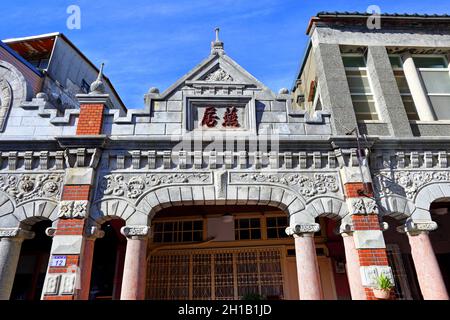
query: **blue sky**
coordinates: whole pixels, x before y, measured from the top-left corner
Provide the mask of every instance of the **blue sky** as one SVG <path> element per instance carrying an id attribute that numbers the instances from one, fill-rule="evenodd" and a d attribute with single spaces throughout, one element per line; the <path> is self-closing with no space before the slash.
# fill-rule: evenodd
<path id="1" fill-rule="evenodd" d="M 428 1 L 414 1 L 304 0 L 224 0 L 130 1 L 83 0 L 79 1 L 34 1 L 14 0 L 2 5 L 2 18 L 0 22 L 0 39 L 54 32 L 62 32 L 96 64 L 106 62 L 105 71 L 128 108 L 143 108 L 143 96 L 153 85 L 163 91 L 197 64 L 209 54 L 211 41 L 214 37 L 214 28 L 219 25 L 226 53 L 275 92 L 284 87 L 291 87 L 307 42 L 305 31 L 310 17 L 320 11 L 365 11 L 369 5 L 378 5 L 384 13 L 450 13 L 450 1 L 434 1 L 432 6 Z M 69 5 L 78 5 L 81 9 L 81 30 L 70 30 L 65 26 L 68 15 L 65 11 Z"/>

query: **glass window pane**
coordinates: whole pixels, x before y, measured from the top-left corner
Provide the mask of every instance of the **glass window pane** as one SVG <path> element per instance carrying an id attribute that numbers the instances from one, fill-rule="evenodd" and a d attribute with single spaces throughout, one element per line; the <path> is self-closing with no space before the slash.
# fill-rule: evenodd
<path id="1" fill-rule="evenodd" d="M 267 227 L 271 228 L 269 227 L 275 227 L 276 225 L 276 218 L 272 217 L 273 218 L 267 218 L 266 222 L 267 226 Z"/>
<path id="2" fill-rule="evenodd" d="M 277 229 L 273 228 L 269 228 L 271 229 L 267 229 L 267 235 L 269 239 L 272 239 L 277 238 Z"/>
<path id="3" fill-rule="evenodd" d="M 251 232 L 251 239 L 261 239 L 261 234 L 260 229 L 252 229 Z"/>
<path id="4" fill-rule="evenodd" d="M 203 221 L 195 221 L 194 224 L 194 230 L 202 230 L 203 228 Z"/>
<path id="5" fill-rule="evenodd" d="M 389 56 L 389 59 L 393 68 L 403 68 L 403 65 L 401 60 L 399 56 Z"/>
<path id="6" fill-rule="evenodd" d="M 418 115 L 417 112 L 412 96 L 402 96 L 403 103 L 409 120 L 420 120 Z"/>
<path id="7" fill-rule="evenodd" d="M 239 222 L 239 226 L 241 229 L 245 228 L 249 228 L 249 219 L 240 219 Z"/>
<path id="8" fill-rule="evenodd" d="M 346 68 L 355 67 L 366 67 L 366 65 L 364 57 L 362 55 L 360 56 L 344 56 L 342 57 L 344 65 Z"/>
<path id="9" fill-rule="evenodd" d="M 251 228 L 259 228 L 260 226 L 260 219 L 253 219 L 249 220 L 251 221 Z"/>
<path id="10" fill-rule="evenodd" d="M 413 57 L 414 62 L 417 68 L 447 68 L 447 65 L 446 61 L 444 57 Z"/>
<path id="11" fill-rule="evenodd" d="M 202 232 L 195 232 L 193 235 L 193 241 L 202 241 Z"/>
<path id="12" fill-rule="evenodd" d="M 244 239 L 250 239 L 250 237 L 249 230 L 245 229 L 247 230 L 241 230 L 239 233 L 239 237 L 241 240 Z"/>
<path id="13" fill-rule="evenodd" d="M 395 76 L 400 93 L 410 93 L 410 90 L 405 76 L 403 74 L 401 75 L 397 75 Z"/>
<path id="14" fill-rule="evenodd" d="M 365 71 L 361 72 L 356 70 L 356 74 L 353 70 L 352 72 L 347 72 L 347 77 L 350 90 L 351 93 L 365 93 L 370 94 L 371 92 L 370 86 L 368 78 L 365 74 Z"/>
<path id="15" fill-rule="evenodd" d="M 360 120 L 379 120 L 376 110 L 374 101 L 369 101 L 368 97 L 362 96 L 352 96 L 353 104 L 357 119 Z"/>
<path id="16" fill-rule="evenodd" d="M 430 96 L 430 99 L 433 106 L 434 111 L 439 121 L 440 120 L 450 120 L 450 96 Z"/>
<path id="17" fill-rule="evenodd" d="M 433 71 L 421 71 L 422 78 L 426 87 L 428 93 L 431 94 L 436 93 L 434 94 L 450 93 L 450 75 L 448 71 L 439 72 Z"/>

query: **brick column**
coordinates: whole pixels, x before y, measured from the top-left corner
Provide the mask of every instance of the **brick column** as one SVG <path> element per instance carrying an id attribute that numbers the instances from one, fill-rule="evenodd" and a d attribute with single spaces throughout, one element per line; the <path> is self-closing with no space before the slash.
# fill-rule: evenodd
<path id="1" fill-rule="evenodd" d="M 121 229 L 122 234 L 127 237 L 127 243 L 121 293 L 121 300 L 145 300 L 145 295 L 147 267 L 146 261 L 147 251 L 148 236 L 150 228 L 147 226 L 126 226 Z"/>
<path id="2" fill-rule="evenodd" d="M 449 296 L 443 279 L 442 274 L 429 237 L 429 232 L 437 229 L 437 224 L 432 221 L 425 221 L 417 222 L 409 221 L 397 230 L 407 234 L 411 248 L 411 252 L 419 284 L 424 300 L 449 300 Z"/>
<path id="3" fill-rule="evenodd" d="M 35 233 L 18 228 L 1 228 L 0 231 L 0 300 L 8 300 L 10 297 L 14 282 L 22 244 L 25 239 L 32 239 Z"/>
<path id="4" fill-rule="evenodd" d="M 62 196 L 59 207 L 59 219 L 55 222 L 56 228 L 48 228 L 47 234 L 53 236 L 53 242 L 51 250 L 51 256 L 48 268 L 42 296 L 42 300 L 83 300 L 88 299 L 93 252 L 93 239 L 101 235 L 98 228 L 92 227 L 87 224 L 87 219 L 89 211 L 91 191 L 93 182 L 94 170 L 90 168 L 72 168 L 66 169 L 66 173 Z M 56 258 L 60 258 L 58 264 L 52 264 L 52 260 L 56 260 Z"/>
<path id="5" fill-rule="evenodd" d="M 104 104 L 80 104 L 80 114 L 78 122 L 76 134 L 79 135 L 98 135 L 102 133 L 103 117 L 104 108 L 105 108 Z"/>
<path id="6" fill-rule="evenodd" d="M 349 211 L 349 215 L 347 219 L 349 225 L 348 229 L 352 231 L 352 237 L 344 240 L 344 244 L 346 247 L 346 255 L 348 262 L 348 271 L 349 283 L 352 295 L 352 299 L 358 300 L 363 299 L 374 300 L 373 288 L 376 287 L 376 276 L 383 274 L 390 278 L 392 283 L 394 283 L 392 271 L 388 263 L 386 248 L 378 215 L 378 208 L 374 198 L 370 173 L 369 169 L 364 166 L 360 169 L 359 167 L 345 167 L 341 169 L 341 177 L 344 184 L 344 190 Z M 364 295 L 361 293 L 360 282 L 364 289 Z M 353 278 L 358 276 L 361 277 L 361 282 L 357 279 Z M 361 176 L 361 169 L 364 176 L 364 180 Z M 359 264 L 359 275 L 356 271 Z M 353 243 L 350 242 L 352 238 Z"/>
<path id="7" fill-rule="evenodd" d="M 314 237 L 314 233 L 320 231 L 320 226 L 317 224 L 306 224 L 302 225 L 296 225 L 292 228 L 290 227 L 285 230 L 288 235 L 293 235 L 295 239 L 295 246 L 297 269 L 297 275 L 299 287 L 299 296 L 300 300 L 323 300 L 323 295 L 315 245 Z"/>

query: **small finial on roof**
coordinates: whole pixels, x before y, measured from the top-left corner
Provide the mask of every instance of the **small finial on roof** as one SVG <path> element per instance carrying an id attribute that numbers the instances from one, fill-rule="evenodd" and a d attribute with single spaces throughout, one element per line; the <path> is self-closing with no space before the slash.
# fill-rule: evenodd
<path id="1" fill-rule="evenodd" d="M 215 28 L 216 38 L 216 42 L 220 42 L 219 37 L 220 28 L 218 27 Z"/>
<path id="2" fill-rule="evenodd" d="M 105 92 L 105 88 L 104 84 L 102 80 L 103 79 L 103 75 L 104 63 L 101 64 L 101 65 L 97 79 L 90 85 L 90 94 L 104 94 Z"/>
<path id="3" fill-rule="evenodd" d="M 224 44 L 221 40 L 220 42 L 219 35 L 220 29 L 221 28 L 217 27 L 215 29 L 216 40 L 211 43 L 211 54 L 217 54 L 221 55 L 224 54 Z"/>

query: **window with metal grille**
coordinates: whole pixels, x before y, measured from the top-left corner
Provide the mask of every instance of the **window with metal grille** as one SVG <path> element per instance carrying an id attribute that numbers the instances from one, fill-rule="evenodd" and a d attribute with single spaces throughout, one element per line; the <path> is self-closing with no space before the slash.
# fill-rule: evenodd
<path id="1" fill-rule="evenodd" d="M 394 244 L 387 244 L 386 248 L 389 264 L 391 266 L 393 273 L 395 284 L 394 290 L 396 299 L 399 300 L 412 300 L 410 289 L 408 283 L 408 281 L 404 266 L 402 257 L 401 252 L 398 245 Z"/>
<path id="2" fill-rule="evenodd" d="M 148 263 L 147 292 L 147 298 L 153 300 L 237 300 L 245 296 L 258 294 L 267 299 L 283 299 L 284 292 L 281 248 L 263 248 L 259 249 L 188 250 L 170 252 L 163 252 L 150 256 Z"/>
<path id="3" fill-rule="evenodd" d="M 257 240 L 261 239 L 261 225 L 260 218 L 240 218 L 235 220 L 235 240 Z"/>
<path id="4" fill-rule="evenodd" d="M 158 243 L 166 243 L 189 242 L 195 242 L 203 240 L 203 220 L 192 220 L 186 221 L 177 221 L 155 222 L 153 228 L 153 242 Z"/>

